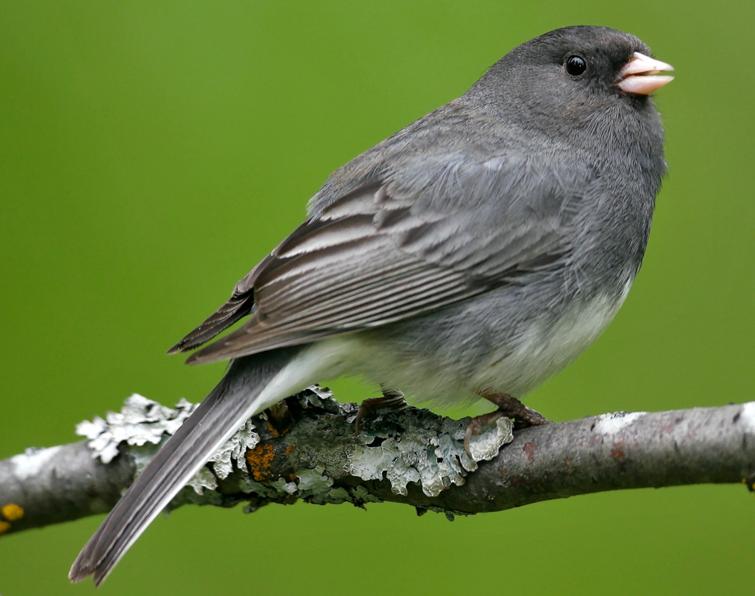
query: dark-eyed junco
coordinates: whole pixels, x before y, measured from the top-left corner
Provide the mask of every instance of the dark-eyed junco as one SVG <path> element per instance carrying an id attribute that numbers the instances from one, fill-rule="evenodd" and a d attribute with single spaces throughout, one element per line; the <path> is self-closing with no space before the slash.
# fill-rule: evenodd
<path id="1" fill-rule="evenodd" d="M 344 373 L 359 374 L 391 390 L 401 390 L 411 399 L 442 405 L 483 397 L 510 411 L 521 405 L 523 417 L 532 413 L 515 400 L 573 359 L 598 336 L 619 309 L 639 268 L 647 241 L 655 199 L 664 171 L 663 130 L 649 94 L 670 81 L 670 66 L 651 58 L 647 47 L 637 37 L 604 27 L 572 27 L 549 32 L 510 51 L 464 94 L 395 134 L 336 171 L 310 201 L 307 220 L 237 284 L 229 301 L 172 349 L 179 352 L 197 348 L 243 317 L 250 317 L 241 328 L 195 353 L 189 362 L 233 361 L 223 379 L 149 464 L 80 553 L 69 574 L 76 581 L 92 573 L 99 584 L 156 515 L 247 418 L 315 382 Z"/>

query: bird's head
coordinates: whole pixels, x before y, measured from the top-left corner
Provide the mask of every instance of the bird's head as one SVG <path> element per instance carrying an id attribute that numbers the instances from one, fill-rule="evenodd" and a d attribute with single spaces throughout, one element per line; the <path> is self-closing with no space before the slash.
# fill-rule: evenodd
<path id="1" fill-rule="evenodd" d="M 489 69 L 470 91 L 469 95 L 505 110 L 506 115 L 521 119 L 523 124 L 546 129 L 589 125 L 602 113 L 622 111 L 646 112 L 653 116 L 655 112 L 649 97 L 653 92 L 667 84 L 673 79 L 671 66 L 652 57 L 650 50 L 642 41 L 633 35 L 605 27 L 577 26 L 551 31 L 517 47 Z"/>

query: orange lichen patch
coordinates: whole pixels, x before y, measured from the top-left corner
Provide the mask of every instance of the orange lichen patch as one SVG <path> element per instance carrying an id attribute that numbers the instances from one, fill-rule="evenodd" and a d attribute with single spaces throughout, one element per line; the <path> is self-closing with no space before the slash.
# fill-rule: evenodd
<path id="1" fill-rule="evenodd" d="M 21 519 L 24 515 L 24 510 L 21 506 L 14 503 L 9 503 L 0 507 L 0 511 L 5 519 L 12 522 Z"/>
<path id="2" fill-rule="evenodd" d="M 0 534 L 3 534 L 9 531 L 11 527 L 11 523 L 4 521 L 0 521 Z"/>
<path id="3" fill-rule="evenodd" d="M 249 465 L 254 480 L 259 481 L 267 480 L 270 476 L 272 463 L 274 458 L 274 450 L 272 446 L 268 444 L 261 444 L 246 452 L 246 459 Z"/>

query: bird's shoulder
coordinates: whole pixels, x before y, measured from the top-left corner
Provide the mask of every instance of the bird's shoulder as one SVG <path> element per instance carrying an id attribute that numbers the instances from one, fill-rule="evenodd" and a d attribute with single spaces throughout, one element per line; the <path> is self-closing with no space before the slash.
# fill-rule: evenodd
<path id="1" fill-rule="evenodd" d="M 457 99 L 416 121 L 335 170 L 310 200 L 308 206 L 309 220 L 316 220 L 327 210 L 363 189 L 384 187 L 386 196 L 395 201 L 417 203 L 416 212 L 425 209 L 453 212 L 462 208 L 473 215 L 482 211 L 491 210 L 510 221 L 518 215 L 530 217 L 544 209 L 560 209 L 591 186 L 600 176 L 595 160 L 581 148 L 567 145 L 563 140 L 545 137 L 534 131 L 523 130 L 518 125 L 494 117 L 486 111 L 474 108 Z"/>

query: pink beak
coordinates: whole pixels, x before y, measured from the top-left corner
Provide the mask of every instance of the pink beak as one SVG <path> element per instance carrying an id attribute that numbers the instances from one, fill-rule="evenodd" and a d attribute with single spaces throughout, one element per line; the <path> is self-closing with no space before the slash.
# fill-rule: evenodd
<path id="1" fill-rule="evenodd" d="M 626 93 L 644 95 L 648 95 L 672 81 L 674 77 L 669 75 L 663 75 L 658 73 L 670 72 L 674 70 L 671 65 L 657 60 L 638 52 L 634 52 L 627 64 L 621 69 L 617 82 L 618 87 Z"/>

